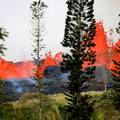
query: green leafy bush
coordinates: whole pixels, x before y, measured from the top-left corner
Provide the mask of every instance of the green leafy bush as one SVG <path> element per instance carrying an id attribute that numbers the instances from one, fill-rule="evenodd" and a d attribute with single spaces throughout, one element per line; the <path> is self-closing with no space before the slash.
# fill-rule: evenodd
<path id="1" fill-rule="evenodd" d="M 3 92 L 3 82 L 0 78 L 0 105 L 4 103 L 6 103 L 11 100 L 10 97 L 4 95 Z"/>
<path id="2" fill-rule="evenodd" d="M 95 97 L 93 97 L 94 102 L 95 100 L 94 105 L 94 111 L 91 117 L 91 120 L 119 120 L 120 118 L 120 112 L 119 112 L 114 109 L 113 96 L 112 91 L 110 90 L 105 92 L 99 96 Z"/>
<path id="3" fill-rule="evenodd" d="M 4 103 L 0 105 L 0 120 L 15 120 L 15 115 L 13 107 L 14 106 L 10 103 Z"/>

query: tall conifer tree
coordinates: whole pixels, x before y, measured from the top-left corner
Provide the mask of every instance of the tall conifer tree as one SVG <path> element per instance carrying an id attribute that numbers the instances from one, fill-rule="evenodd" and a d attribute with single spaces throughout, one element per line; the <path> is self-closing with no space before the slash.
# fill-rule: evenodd
<path id="1" fill-rule="evenodd" d="M 114 68 L 113 67 L 112 72 L 113 80 L 119 83 L 117 84 L 120 84 L 120 62 L 119 57 L 120 57 L 119 55 L 117 60 L 113 60 Z M 116 44 L 115 49 L 118 54 L 120 54 L 120 46 L 120 42 L 118 42 L 119 44 Z"/>
<path id="2" fill-rule="evenodd" d="M 119 58 L 117 60 L 113 60 L 114 66 L 115 66 L 112 70 L 112 72 L 113 80 L 119 82 L 120 84 L 120 62 Z M 115 50 L 118 55 L 118 57 L 120 57 L 119 55 L 120 53 L 120 40 L 116 43 Z M 120 21 L 119 24 L 118 28 L 116 28 L 116 31 L 119 35 L 120 33 Z M 120 15 L 119 14 L 119 16 L 120 16 Z"/>
<path id="3" fill-rule="evenodd" d="M 39 112 L 38 110 L 39 115 L 38 116 L 39 120 L 42 120 L 42 106 L 43 102 L 42 91 L 43 87 L 42 89 L 42 83 L 40 71 L 41 60 L 42 54 L 41 56 L 41 52 L 45 46 L 46 45 L 42 44 L 43 38 L 44 27 L 43 22 L 43 18 L 45 10 L 47 7 L 44 2 L 41 1 L 43 0 L 39 0 L 37 1 L 33 1 L 33 2 L 30 7 L 32 11 L 32 22 L 33 30 L 32 35 L 33 33 L 34 43 L 35 43 L 33 47 L 34 47 L 32 57 L 33 55 L 34 63 L 36 66 L 36 68 L 34 70 L 34 79 L 37 80 L 38 84 L 38 88 L 39 102 Z"/>
<path id="4" fill-rule="evenodd" d="M 115 50 L 118 56 L 116 57 L 118 57 L 116 61 L 114 58 L 113 62 L 114 68 L 111 69 L 112 73 L 113 81 L 115 81 L 115 85 L 113 87 L 114 93 L 114 97 L 113 101 L 114 99 L 114 104 L 116 109 L 120 110 L 120 40 L 116 43 Z M 117 33 L 120 34 L 120 21 L 119 24 L 118 28 L 116 28 Z"/>
<path id="5" fill-rule="evenodd" d="M 8 37 L 8 32 L 6 32 L 6 30 L 4 28 L 0 27 L 0 40 L 5 41 L 5 37 Z M 0 57 L 4 55 L 4 50 L 5 52 L 6 48 L 3 43 L 0 43 Z"/>
<path id="6" fill-rule="evenodd" d="M 69 48 L 69 53 L 64 54 L 63 56 L 63 60 L 61 64 L 61 68 L 63 72 L 65 71 L 69 71 L 70 73 L 69 77 L 67 78 L 69 79 L 68 86 L 69 93 L 66 94 L 66 99 L 68 100 L 68 104 L 66 107 L 68 120 L 89 120 L 89 113 L 92 112 L 91 104 L 89 104 L 88 100 L 88 96 L 83 97 L 81 94 L 82 90 L 82 85 L 89 79 L 94 77 L 93 70 L 94 72 L 95 68 L 94 66 L 88 67 L 85 69 L 84 70 L 84 65 L 92 65 L 95 61 L 95 52 L 93 48 L 95 45 L 93 41 L 96 31 L 96 24 L 93 13 L 94 10 L 93 9 L 94 0 L 68 0 L 67 2 L 68 8 L 66 22 L 65 28 L 64 39 L 62 43 L 63 46 Z"/>
<path id="7" fill-rule="evenodd" d="M 41 75 L 39 73 L 40 64 L 41 60 L 41 52 L 45 46 L 42 42 L 43 40 L 43 35 L 44 29 L 43 20 L 45 9 L 47 6 L 48 5 L 44 5 L 46 4 L 40 0 L 36 1 L 33 1 L 33 2 L 30 7 L 32 11 L 32 25 L 33 29 L 32 36 L 33 34 L 34 43 L 35 43 L 33 47 L 34 47 L 32 56 L 33 56 L 34 61 L 37 67 L 36 72 L 35 70 L 36 77 L 37 79 L 41 79 Z"/>
<path id="8" fill-rule="evenodd" d="M 1 41 L 0 46 L 0 58 L 5 55 L 4 53 L 6 49 L 6 48 L 2 42 L 3 41 L 5 41 L 5 38 L 8 37 L 8 32 L 6 32 L 6 30 L 4 28 L 0 27 L 0 43 Z M 9 101 L 10 101 L 10 98 L 6 97 L 3 93 L 3 81 L 1 79 L 3 78 L 0 78 L 0 105 Z M 0 69 L 1 69 L 1 68 L 0 67 Z"/>

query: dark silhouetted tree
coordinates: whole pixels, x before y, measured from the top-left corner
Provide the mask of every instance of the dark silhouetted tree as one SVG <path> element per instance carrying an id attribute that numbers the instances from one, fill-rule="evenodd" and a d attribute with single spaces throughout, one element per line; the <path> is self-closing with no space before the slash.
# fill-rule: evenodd
<path id="1" fill-rule="evenodd" d="M 113 79 L 114 81 L 119 83 L 120 85 L 120 62 L 119 57 L 117 60 L 113 60 L 114 68 L 112 68 L 112 73 Z M 118 54 L 120 54 L 120 41 L 119 44 L 116 43 L 115 49 Z"/>
<path id="2" fill-rule="evenodd" d="M 69 48 L 69 53 L 64 54 L 63 56 L 63 60 L 61 63 L 61 68 L 63 72 L 66 71 L 70 72 L 70 74 L 68 78 L 69 79 L 68 86 L 69 93 L 66 94 L 66 99 L 68 100 L 68 104 L 66 107 L 68 120 L 89 120 L 90 113 L 92 112 L 92 105 L 93 104 L 89 103 L 89 97 L 87 96 L 83 96 L 81 95 L 83 83 L 84 83 L 89 79 L 91 79 L 95 77 L 93 73 L 93 72 L 95 69 L 94 65 L 90 67 L 91 64 L 92 65 L 95 61 L 95 53 L 94 49 L 93 49 L 95 45 L 93 41 L 96 31 L 96 24 L 93 13 L 94 10 L 93 9 L 94 0 L 68 0 L 67 2 L 68 8 L 66 22 L 65 28 L 64 39 L 62 43 L 63 46 Z M 90 65 L 88 66 L 87 66 L 85 70 L 85 65 Z"/>
<path id="3" fill-rule="evenodd" d="M 8 32 L 6 32 L 6 30 L 4 28 L 0 27 L 0 38 L 1 42 L 4 41 L 5 41 L 5 37 L 8 37 Z M 4 52 L 6 49 L 3 43 L 0 43 L 0 57 L 4 55 Z"/>
<path id="4" fill-rule="evenodd" d="M 112 73 L 113 81 L 115 81 L 115 83 L 113 87 L 114 97 L 113 99 L 114 101 L 115 108 L 118 110 L 120 110 L 120 57 L 119 59 L 120 55 L 120 40 L 116 43 L 115 50 L 118 56 L 117 61 L 115 58 L 113 61 L 113 66 L 115 66 L 111 69 Z M 119 22 L 119 27 L 117 28 L 116 29 L 117 33 L 120 34 L 120 23 Z"/>
<path id="5" fill-rule="evenodd" d="M 5 38 L 8 37 L 8 32 L 6 32 L 6 30 L 4 28 L 0 27 L 0 41 L 1 39 L 0 48 L 0 58 L 5 55 L 4 53 L 6 49 L 3 43 L 4 40 L 5 42 Z M 3 93 L 3 82 L 1 77 L 0 80 L 0 105 L 9 101 L 10 101 L 10 98 L 6 97 Z M 1 68 L 0 67 L 0 69 L 1 69 Z"/>
<path id="6" fill-rule="evenodd" d="M 34 70 L 34 76 L 35 78 L 33 79 L 37 80 L 38 84 L 39 100 L 39 106 L 38 106 L 40 111 L 39 112 L 39 119 L 42 120 L 42 92 L 41 94 L 42 90 L 42 84 L 40 71 L 41 59 L 42 55 L 41 54 L 42 49 L 46 46 L 42 43 L 43 41 L 43 33 L 44 31 L 43 20 L 45 9 L 46 7 L 47 9 L 47 5 L 45 5 L 45 3 L 40 0 L 36 1 L 33 1 L 33 2 L 30 7 L 32 11 L 32 22 L 33 30 L 32 34 L 33 34 L 34 43 L 35 43 L 33 47 L 34 47 L 32 57 L 33 55 L 34 62 L 36 66 L 36 68 Z"/>

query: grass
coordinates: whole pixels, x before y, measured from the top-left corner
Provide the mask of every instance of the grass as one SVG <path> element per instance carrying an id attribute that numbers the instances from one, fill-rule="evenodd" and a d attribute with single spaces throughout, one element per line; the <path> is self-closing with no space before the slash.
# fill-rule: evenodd
<path id="1" fill-rule="evenodd" d="M 112 93 L 109 89 L 109 91 L 104 92 L 97 96 L 98 97 L 93 97 L 93 99 L 95 102 L 93 108 L 94 106 L 94 112 L 91 117 L 91 120 L 120 120 L 120 111 L 116 111 L 114 108 L 114 106 L 112 96 L 113 98 Z"/>
<path id="2" fill-rule="evenodd" d="M 19 120 L 21 120 L 25 117 L 26 117 L 24 114 L 26 113 L 26 115 L 27 115 L 27 114 L 31 116 L 31 119 L 28 115 L 27 118 L 26 119 L 27 120 L 28 118 L 30 119 L 33 120 L 39 120 L 39 114 L 38 116 L 39 110 L 39 105 L 38 94 L 34 93 L 30 94 L 29 93 L 25 94 L 20 98 L 21 99 L 17 101 L 12 103 L 17 115 L 19 114 Z M 42 112 L 42 120 L 63 120 L 63 117 L 62 117 L 58 108 L 59 105 L 60 107 L 61 100 L 65 100 L 64 97 L 64 95 L 60 94 L 58 95 L 49 95 L 47 96 L 43 95 Z M 23 118 L 22 117 L 20 116 L 23 116 Z M 56 98 L 58 99 L 55 99 Z"/>
<path id="3" fill-rule="evenodd" d="M 39 109 L 38 104 L 39 106 L 38 94 L 34 93 L 28 94 L 30 93 L 27 93 L 23 95 L 18 101 L 6 104 L 2 106 L 0 106 L 0 117 L 1 115 L 0 120 L 35 120 L 39 120 L 39 116 L 38 114 Z M 120 111 L 116 111 L 114 108 L 113 104 L 111 91 L 102 92 L 98 92 L 93 91 L 89 92 L 83 92 L 82 95 L 88 95 L 92 96 L 91 101 L 95 102 L 94 103 L 94 107 L 93 105 L 94 111 L 91 117 L 91 120 L 120 120 Z M 65 95 L 63 94 L 54 94 L 56 95 L 51 95 L 43 96 L 43 101 L 42 116 L 42 120 L 64 120 L 66 112 L 65 114 L 65 111 L 64 106 L 67 102 L 65 99 Z M 9 115 L 8 113 L 9 111 Z"/>

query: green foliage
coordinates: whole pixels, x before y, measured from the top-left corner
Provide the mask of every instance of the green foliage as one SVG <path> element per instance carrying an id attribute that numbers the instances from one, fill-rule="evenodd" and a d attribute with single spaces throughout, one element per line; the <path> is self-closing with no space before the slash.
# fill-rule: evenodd
<path id="1" fill-rule="evenodd" d="M 117 60 L 113 60 L 113 63 L 115 67 L 111 69 L 112 73 L 113 80 L 115 81 L 115 85 L 113 87 L 113 91 L 114 99 L 113 97 L 114 103 L 116 110 L 120 110 L 120 61 L 118 58 Z M 117 43 L 119 44 L 116 44 L 115 48 L 116 52 L 116 53 L 120 54 L 120 42 Z M 119 27 L 117 28 L 116 29 L 117 33 L 120 34 L 120 23 L 119 22 Z"/>
<path id="2" fill-rule="evenodd" d="M 45 9 L 47 6 L 48 5 L 44 5 L 46 4 L 40 0 L 38 1 L 33 1 L 33 2 L 30 7 L 32 11 L 32 23 L 33 29 L 32 36 L 33 34 L 34 43 L 35 43 L 33 47 L 34 47 L 32 57 L 33 55 L 34 63 L 36 66 L 36 68 L 34 70 L 34 76 L 35 78 L 33 79 L 37 80 L 38 84 L 39 100 L 39 106 L 38 104 L 39 110 L 39 118 L 40 120 L 44 119 L 42 117 L 42 105 L 43 101 L 42 96 L 42 84 L 40 71 L 41 57 L 42 55 L 40 53 L 43 48 L 44 48 L 44 44 L 42 44 L 43 38 L 43 30 L 44 32 L 43 23 L 42 25 L 43 20 L 42 20 L 45 10 Z"/>
<path id="3" fill-rule="evenodd" d="M 57 107 L 58 105 L 58 109 L 60 114 L 63 119 L 63 120 L 67 120 L 67 115 L 66 117 L 67 112 L 66 109 L 65 104 L 61 103 L 63 104 L 58 104 Z"/>
<path id="4" fill-rule="evenodd" d="M 89 120 L 89 114 L 91 109 L 93 109 L 89 107 L 91 106 L 88 101 L 88 97 L 82 97 L 80 93 L 82 90 L 81 88 L 84 82 L 88 79 L 94 78 L 93 72 L 95 68 L 96 67 L 89 67 L 85 70 L 83 67 L 84 64 L 91 65 L 95 62 L 95 51 L 92 49 L 95 45 L 93 41 L 94 36 L 96 32 L 96 28 L 95 21 L 93 13 L 93 8 L 94 0 L 67 0 L 68 8 L 66 21 L 64 39 L 62 43 L 62 44 L 64 47 L 68 47 L 70 51 L 70 54 L 67 53 L 63 55 L 63 60 L 61 63 L 61 68 L 63 72 L 66 71 L 70 72 L 68 86 L 69 92 L 70 93 L 66 94 L 66 98 L 68 101 L 68 105 L 66 106 L 68 118 L 68 120 L 85 120 L 83 119 Z M 81 114 L 81 112 L 83 113 L 85 114 Z"/>
<path id="5" fill-rule="evenodd" d="M 72 104 L 71 105 L 71 109 L 67 109 L 67 117 L 66 115 L 67 120 L 73 120 L 73 116 L 74 116 L 74 120 L 86 120 L 90 119 L 90 117 L 93 112 L 93 107 L 92 109 L 93 105 L 93 102 L 90 101 L 91 97 L 87 95 L 81 96 L 83 95 L 81 95 L 78 101 L 79 104 L 77 106 L 75 111 L 74 108 L 75 106 L 73 105 L 77 104 L 75 102 L 77 101 L 75 100 L 77 98 L 73 99 L 74 100 L 76 101 L 73 101 L 70 103 L 74 103 Z M 71 101 L 71 99 L 69 100 L 70 101 Z M 68 107 L 67 105 L 66 108 Z M 69 110 L 71 111 L 68 111 Z"/>
<path id="6" fill-rule="evenodd" d="M 3 82 L 4 81 L 0 80 L 0 105 L 7 102 L 11 100 L 11 99 L 3 94 Z"/>
<path id="7" fill-rule="evenodd" d="M 40 0 L 38 1 L 33 1 L 33 2 L 30 7 L 32 11 L 32 26 L 33 30 L 32 33 L 34 41 L 34 43 L 35 43 L 33 47 L 34 47 L 32 56 L 33 56 L 34 61 L 37 67 L 37 68 L 36 72 L 35 70 L 36 76 L 39 80 L 40 77 L 39 72 L 39 70 L 41 59 L 41 55 L 40 53 L 43 48 L 44 48 L 44 44 L 42 44 L 43 38 L 43 30 L 44 32 L 43 20 L 45 9 L 46 7 L 47 9 L 47 5 L 45 5 L 45 3 Z"/>
<path id="8" fill-rule="evenodd" d="M 108 91 L 107 91 L 102 94 L 98 96 L 93 97 L 92 99 L 94 102 L 94 111 L 92 115 L 91 114 L 91 119 L 89 120 L 119 120 L 120 118 L 120 112 L 116 111 L 114 108 L 114 103 L 113 98 L 114 96 L 111 90 L 110 90 Z"/>
<path id="9" fill-rule="evenodd" d="M 113 63 L 115 67 L 112 69 L 111 68 L 113 79 L 114 81 L 120 83 L 120 60 L 119 59 L 117 60 L 113 60 Z M 120 54 L 120 44 L 116 44 L 116 47 L 115 48 L 117 53 Z"/>
<path id="10" fill-rule="evenodd" d="M 0 107 L 0 120 L 15 120 L 15 116 L 13 106 L 11 103 L 4 103 L 6 104 L 1 104 Z"/>
<path id="11" fill-rule="evenodd" d="M 3 86 L 3 82 L 0 78 L 0 94 L 2 94 Z"/>
<path id="12" fill-rule="evenodd" d="M 0 40 L 5 41 L 5 37 L 8 37 L 8 32 L 6 32 L 6 30 L 4 28 L 0 27 Z M 0 57 L 4 55 L 4 52 L 6 49 L 3 43 L 0 43 Z"/>
<path id="13" fill-rule="evenodd" d="M 120 111 L 120 84 L 118 83 L 119 84 L 114 84 L 113 89 L 112 87 L 112 92 L 114 104 L 115 109 Z"/>
<path id="14" fill-rule="evenodd" d="M 9 99 L 9 98 L 3 95 L 3 82 L 0 77 L 0 105 L 3 103 L 7 102 Z M 5 37 L 8 37 L 8 32 L 6 32 L 6 30 L 4 28 L 0 27 L 0 39 L 1 41 L 5 41 Z M 6 49 L 3 43 L 0 43 L 0 57 L 4 55 L 4 52 Z M 0 69 L 1 69 L 1 68 L 0 67 Z"/>
<path id="15" fill-rule="evenodd" d="M 14 107 L 17 118 L 17 120 L 29 120 L 27 119 L 34 120 L 40 120 L 39 115 L 39 95 L 37 94 L 38 95 L 33 95 L 33 97 L 30 94 L 26 96 L 23 96 L 23 98 L 21 98 L 18 102 L 14 104 Z M 45 96 L 43 97 L 41 98 L 43 98 L 42 107 L 42 120 L 63 120 L 63 119 L 60 113 L 57 105 L 55 101 L 50 99 L 49 97 Z M 29 95 L 30 95 L 30 97 L 28 97 Z M 32 102 L 29 102 L 30 101 Z"/>
<path id="16" fill-rule="evenodd" d="M 37 115 L 35 114 L 39 114 L 34 112 L 36 111 L 33 111 L 33 109 L 29 107 L 25 107 L 27 106 L 23 107 L 25 106 L 21 107 L 20 109 L 15 109 L 15 115 L 17 119 L 18 120 L 35 120 L 35 119 L 38 120 L 38 118 L 36 119 Z"/>
<path id="17" fill-rule="evenodd" d="M 113 63 L 115 67 L 112 69 L 111 68 L 113 79 L 113 80 L 119 82 L 120 84 L 120 60 L 119 59 L 117 60 L 113 60 Z M 120 42 L 119 42 L 117 43 L 116 44 L 115 48 L 116 52 L 116 53 L 120 54 Z M 116 29 L 118 34 L 120 34 L 120 23 L 119 22 L 119 27 L 117 28 Z"/>
<path id="18" fill-rule="evenodd" d="M 0 120 L 39 120 L 39 109 L 38 105 L 39 100 L 38 99 L 38 94 L 29 94 L 25 95 L 19 100 L 15 102 L 11 103 L 7 103 L 0 105 Z M 87 99 L 91 105 L 92 103 L 93 105 L 94 111 L 92 111 L 92 113 L 90 116 L 90 120 L 119 120 L 120 118 L 120 111 L 116 111 L 114 108 L 114 105 L 112 97 L 113 97 L 112 91 L 107 91 L 102 93 L 100 92 L 94 92 L 94 94 L 90 92 L 84 93 L 83 96 L 89 98 Z M 42 120 L 68 120 L 66 117 L 67 112 L 65 108 L 66 101 L 61 103 L 61 100 L 62 99 L 64 95 L 56 95 L 55 99 L 53 94 L 49 96 L 45 96 L 44 95 L 45 99 L 42 111 Z M 84 109 L 86 108 L 83 105 Z M 92 96 L 92 97 L 89 96 L 93 95 Z M 87 105 L 86 105 L 87 107 L 89 106 Z M 83 119 L 86 120 L 86 119 L 87 118 Z M 47 102 L 46 100 L 47 97 Z M 59 98 L 61 97 L 61 99 Z M 83 114 L 83 111 L 82 112 Z"/>

